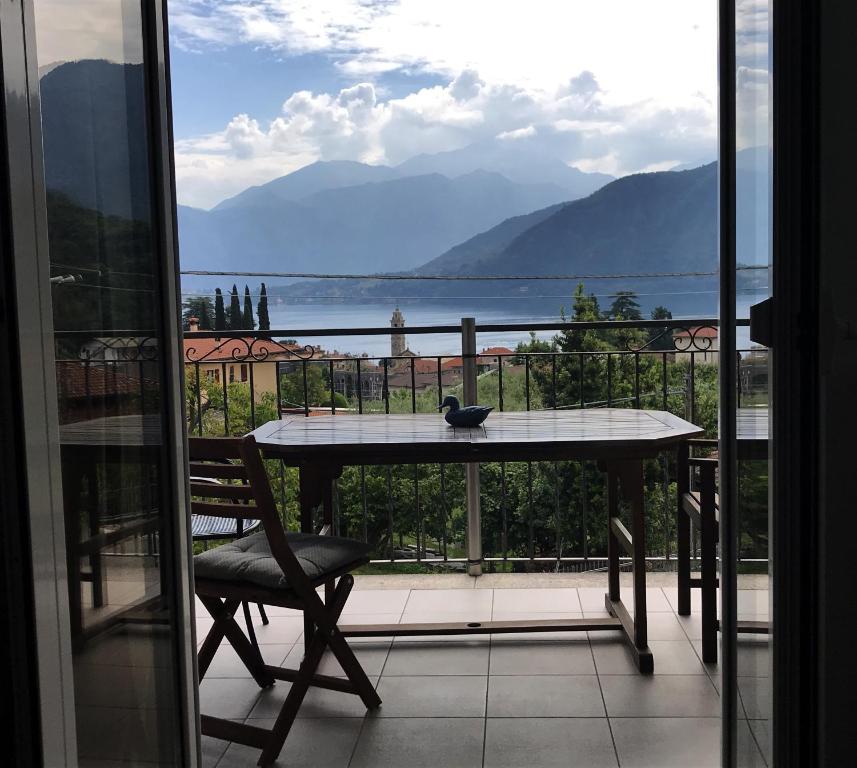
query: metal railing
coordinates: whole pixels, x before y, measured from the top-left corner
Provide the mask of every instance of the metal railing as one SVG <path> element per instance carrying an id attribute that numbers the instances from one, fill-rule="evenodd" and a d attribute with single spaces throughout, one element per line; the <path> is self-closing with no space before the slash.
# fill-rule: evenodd
<path id="1" fill-rule="evenodd" d="M 472 324 L 402 328 L 346 328 L 192 333 L 186 336 L 190 429 L 199 434 L 237 434 L 287 413 L 325 413 L 357 417 L 366 413 L 433 412 L 446 393 L 492 405 L 500 410 L 567 409 L 603 407 L 657 408 L 673 412 L 716 433 L 716 319 L 700 318 L 691 320 L 609 321 L 525 324 Z M 372 542 L 378 562 L 407 562 L 429 567 L 477 568 L 481 561 L 492 567 L 602 568 L 606 553 L 602 481 L 591 462 L 522 463 L 490 463 L 482 466 L 358 467 L 347 469 L 339 483 L 335 512 L 337 531 Z M 456 355 L 331 356 L 316 347 L 281 343 L 274 339 L 298 338 L 303 341 L 345 336 L 452 334 L 462 335 L 462 351 Z M 674 461 L 666 454 L 646 468 L 651 539 L 648 549 L 653 562 L 674 560 Z M 561 348 L 527 348 L 487 354 L 475 352 L 478 333 L 550 331 L 566 335 Z M 294 478 L 282 467 L 278 472 L 282 513 L 294 515 Z M 759 374 L 736 383 L 745 399 L 759 395 Z M 743 350 L 741 355 L 761 360 L 765 350 Z M 572 350 L 575 333 L 584 344 L 596 347 Z M 472 378 L 474 396 L 467 393 Z"/>
<path id="2" fill-rule="evenodd" d="M 571 322 L 527 324 L 472 324 L 442 326 L 196 332 L 185 335 L 186 406 L 189 431 L 196 434 L 239 435 L 287 413 L 330 413 L 353 419 L 367 413 L 432 412 L 446 393 L 492 405 L 499 410 L 571 409 L 609 407 L 652 408 L 670 411 L 706 428 L 707 436 L 716 436 L 716 319 L 698 318 L 687 320 Z M 346 468 L 334 495 L 335 531 L 372 543 L 376 562 L 462 570 L 483 563 L 491 569 L 583 570 L 606 566 L 606 515 L 602 477 L 592 462 L 486 463 L 467 472 L 459 464 Z M 59 363 L 73 366 L 78 418 L 105 412 L 98 388 L 126 394 L 118 400 L 156 401 L 156 348 L 151 336 L 112 334 L 108 337 L 82 336 L 64 340 Z M 654 567 L 672 567 L 675 550 L 675 459 L 667 454 L 646 463 L 647 553 Z M 332 356 L 320 351 L 326 337 L 446 334 L 461 336 L 464 349 L 458 355 Z M 766 398 L 766 349 L 742 350 L 738 399 L 749 404 Z M 476 352 L 479 333 L 554 332 L 561 344 L 530 344 L 511 351 Z M 292 524 L 298 519 L 296 471 L 272 461 L 271 474 L 282 516 Z M 762 533 L 749 529 L 744 554 L 747 561 L 766 558 Z M 318 343 L 301 345 L 284 341 L 295 338 Z"/>

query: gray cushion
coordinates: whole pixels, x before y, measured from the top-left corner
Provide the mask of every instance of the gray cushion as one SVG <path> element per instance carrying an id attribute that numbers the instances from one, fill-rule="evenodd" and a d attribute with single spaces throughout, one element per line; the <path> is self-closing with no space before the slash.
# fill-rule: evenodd
<path id="1" fill-rule="evenodd" d="M 267 588 L 282 589 L 289 587 L 287 579 L 271 553 L 269 543 L 263 531 L 217 547 L 194 556 L 194 570 L 197 578 L 237 582 L 250 582 Z M 287 532 L 286 536 L 291 549 L 310 581 L 315 581 L 348 566 L 368 560 L 371 547 L 358 541 L 346 538 Z"/>

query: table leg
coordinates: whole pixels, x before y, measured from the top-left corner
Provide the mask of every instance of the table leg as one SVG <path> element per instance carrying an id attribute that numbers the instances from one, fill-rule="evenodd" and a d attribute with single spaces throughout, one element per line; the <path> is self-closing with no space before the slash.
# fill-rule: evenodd
<path id="1" fill-rule="evenodd" d="M 678 446 L 677 457 L 677 557 L 678 615 L 691 615 L 690 557 L 690 520 L 683 508 L 683 501 L 690 488 L 689 463 L 689 445 L 685 441 Z"/>
<path id="2" fill-rule="evenodd" d="M 645 549 L 645 514 L 642 459 L 607 463 L 609 524 L 608 541 L 608 576 L 609 590 L 605 597 L 606 608 L 611 615 L 620 619 L 623 629 L 632 648 L 638 668 L 643 673 L 653 673 L 653 657 L 647 643 L 646 570 Z M 619 590 L 619 549 L 620 545 L 631 556 L 633 577 L 634 618 L 632 618 L 621 600 Z M 627 530 L 618 515 L 618 493 L 619 487 L 631 507 L 631 534 Z"/>
<path id="3" fill-rule="evenodd" d="M 621 601 L 620 584 L 620 544 L 613 530 L 613 526 L 608 524 L 608 596 L 610 601 Z M 607 491 L 608 521 L 619 518 L 619 493 L 618 474 L 610 468 L 607 474 Z"/>
<path id="4" fill-rule="evenodd" d="M 304 464 L 299 467 L 299 493 L 301 512 L 301 532 L 306 533 L 315 533 L 313 514 L 318 505 L 323 505 L 323 526 L 322 533 L 332 533 L 333 515 L 333 482 L 341 473 L 341 468 L 328 465 Z M 315 624 L 305 611 L 304 618 L 304 639 L 305 649 L 308 650 L 315 632 Z M 329 602 L 332 597 L 335 585 L 333 581 L 325 583 L 325 603 Z"/>
<path id="5" fill-rule="evenodd" d="M 302 533 L 313 533 L 313 512 L 323 497 L 323 478 L 317 467 L 310 465 L 301 465 L 299 469 L 299 494 L 301 514 L 300 525 Z M 308 612 L 304 612 L 304 642 L 305 652 L 308 652 L 315 633 L 315 625 Z"/>

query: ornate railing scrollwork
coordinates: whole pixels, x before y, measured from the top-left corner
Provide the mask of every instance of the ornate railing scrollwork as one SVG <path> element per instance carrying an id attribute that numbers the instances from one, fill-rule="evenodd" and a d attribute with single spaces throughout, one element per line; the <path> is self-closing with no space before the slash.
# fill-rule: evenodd
<path id="1" fill-rule="evenodd" d="M 99 336 L 88 338 L 80 342 L 76 355 L 82 361 L 125 362 L 145 362 L 157 360 L 159 351 L 158 340 L 155 336 L 132 336 L 114 337 Z"/>
<path id="2" fill-rule="evenodd" d="M 711 325 L 704 325 L 694 326 L 669 324 L 641 345 L 635 346 L 629 341 L 627 345 L 628 351 L 637 352 L 652 348 L 655 343 L 668 337 L 673 350 L 677 352 L 706 352 L 714 350 L 714 343 L 717 336 L 717 328 Z"/>
<path id="3" fill-rule="evenodd" d="M 185 347 L 185 363 L 221 362 L 225 359 L 230 359 L 236 362 L 244 362 L 248 361 L 259 362 L 266 361 L 273 355 L 285 355 L 286 359 L 309 360 L 315 356 L 317 350 L 311 345 L 298 345 L 282 342 L 269 337 L 256 336 L 252 337 L 221 338 L 214 339 L 217 343 L 210 349 L 198 350 L 196 346 L 189 345 Z"/>

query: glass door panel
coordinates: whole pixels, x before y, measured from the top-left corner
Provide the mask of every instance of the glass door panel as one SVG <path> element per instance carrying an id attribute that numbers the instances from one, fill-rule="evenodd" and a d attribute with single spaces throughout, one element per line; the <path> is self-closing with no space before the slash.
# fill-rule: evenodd
<path id="1" fill-rule="evenodd" d="M 175 570 L 177 497 L 174 481 L 178 469 L 171 460 L 168 409 L 178 407 L 170 390 L 167 360 L 176 343 L 167 337 L 164 319 L 170 311 L 162 289 L 171 266 L 162 244 L 164 201 L 156 196 L 154 150 L 157 140 L 149 77 L 146 17 L 158 5 L 131 0 L 35 0 L 35 12 L 51 274 L 57 384 L 78 753 L 81 765 L 183 764 L 187 704 L 182 684 L 179 584 Z"/>
<path id="2" fill-rule="evenodd" d="M 770 704 L 771 698 L 769 612 L 769 470 L 767 428 L 770 385 L 769 353 L 764 332 L 754 322 L 754 328 L 739 325 L 736 332 L 737 360 L 737 517 L 735 521 L 737 536 L 737 626 L 735 670 L 738 700 L 738 764 L 758 765 L 757 749 L 766 763 L 770 762 Z M 736 0 L 735 45 L 735 192 L 736 318 L 747 321 L 751 306 L 759 306 L 770 296 L 772 165 L 771 78 L 771 23 L 772 0 Z"/>

